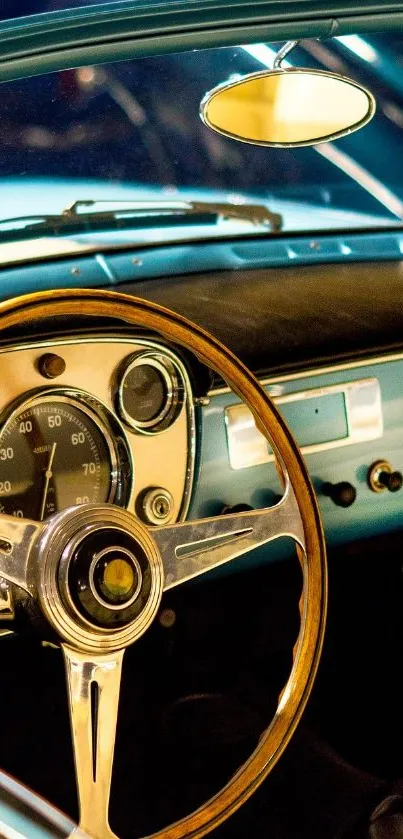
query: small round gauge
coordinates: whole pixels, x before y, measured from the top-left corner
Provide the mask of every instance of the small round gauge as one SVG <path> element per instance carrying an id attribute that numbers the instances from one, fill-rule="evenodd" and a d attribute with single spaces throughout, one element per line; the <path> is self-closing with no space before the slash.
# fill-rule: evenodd
<path id="1" fill-rule="evenodd" d="M 144 363 L 131 368 L 126 374 L 122 387 L 122 404 L 125 411 L 134 421 L 142 424 L 151 422 L 161 415 L 167 402 L 168 390 L 166 379 L 160 370 L 148 363 Z"/>
<path id="2" fill-rule="evenodd" d="M 0 512 L 41 521 L 53 513 L 69 506 L 86 503 L 104 503 L 114 499 L 117 476 L 117 458 L 111 437 L 98 416 L 91 408 L 79 401 L 66 396 L 46 394 L 28 401 L 12 412 L 0 431 Z"/>
<path id="3" fill-rule="evenodd" d="M 169 358 L 156 353 L 143 353 L 130 361 L 122 376 L 118 393 L 118 405 L 121 416 L 125 423 L 136 430 L 152 433 L 165 429 L 176 416 L 176 408 L 180 407 L 182 390 L 179 384 L 178 372 Z"/>

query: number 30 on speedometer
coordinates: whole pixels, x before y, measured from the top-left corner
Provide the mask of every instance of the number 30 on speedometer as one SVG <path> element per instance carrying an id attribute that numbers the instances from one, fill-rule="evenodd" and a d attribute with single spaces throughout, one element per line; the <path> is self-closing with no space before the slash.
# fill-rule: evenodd
<path id="1" fill-rule="evenodd" d="M 122 497 L 119 462 L 114 442 L 114 434 L 105 408 L 102 415 L 82 399 L 75 399 L 69 396 L 45 394 L 25 402 L 10 414 L 0 431 L 0 512 L 20 517 L 42 520 L 53 513 L 73 505 L 88 503 L 103 503 L 111 501 L 123 504 L 128 500 Z M 119 429 L 119 439 L 123 432 Z M 125 463 L 125 476 L 128 471 Z"/>

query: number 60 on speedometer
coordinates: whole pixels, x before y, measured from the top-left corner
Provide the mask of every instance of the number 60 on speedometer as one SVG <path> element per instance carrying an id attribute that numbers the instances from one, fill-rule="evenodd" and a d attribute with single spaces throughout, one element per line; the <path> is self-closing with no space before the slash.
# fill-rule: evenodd
<path id="1" fill-rule="evenodd" d="M 125 507 L 127 503 L 132 472 L 129 451 L 122 428 L 108 410 L 92 399 L 87 400 L 83 393 L 45 392 L 21 403 L 9 413 L 0 430 L 0 511 L 14 516 L 42 520 L 53 513 L 77 504 L 114 502 Z"/>

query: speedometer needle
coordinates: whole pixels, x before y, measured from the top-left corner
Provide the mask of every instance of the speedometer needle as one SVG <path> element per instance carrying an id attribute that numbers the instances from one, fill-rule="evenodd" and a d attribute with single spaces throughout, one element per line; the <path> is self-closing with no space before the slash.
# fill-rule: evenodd
<path id="1" fill-rule="evenodd" d="M 46 501 L 47 497 L 48 489 L 50 480 L 53 474 L 52 470 L 52 466 L 56 448 L 57 443 L 55 442 L 52 446 L 49 457 L 47 468 L 45 474 L 45 482 L 43 495 L 42 500 L 39 520 L 42 521 L 44 517 Z"/>

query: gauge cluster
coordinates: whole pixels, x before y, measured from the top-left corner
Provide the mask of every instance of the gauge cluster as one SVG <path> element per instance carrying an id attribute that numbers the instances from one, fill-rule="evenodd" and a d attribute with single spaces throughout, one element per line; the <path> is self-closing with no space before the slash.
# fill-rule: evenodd
<path id="1" fill-rule="evenodd" d="M 110 502 L 129 509 L 149 524 L 165 524 L 185 517 L 188 508 L 194 471 L 195 426 L 191 384 L 181 359 L 169 349 L 155 342 L 115 336 L 82 336 L 0 349 L 2 374 L 0 386 L 0 511 L 14 516 L 41 520 L 58 511 L 77 504 Z"/>

